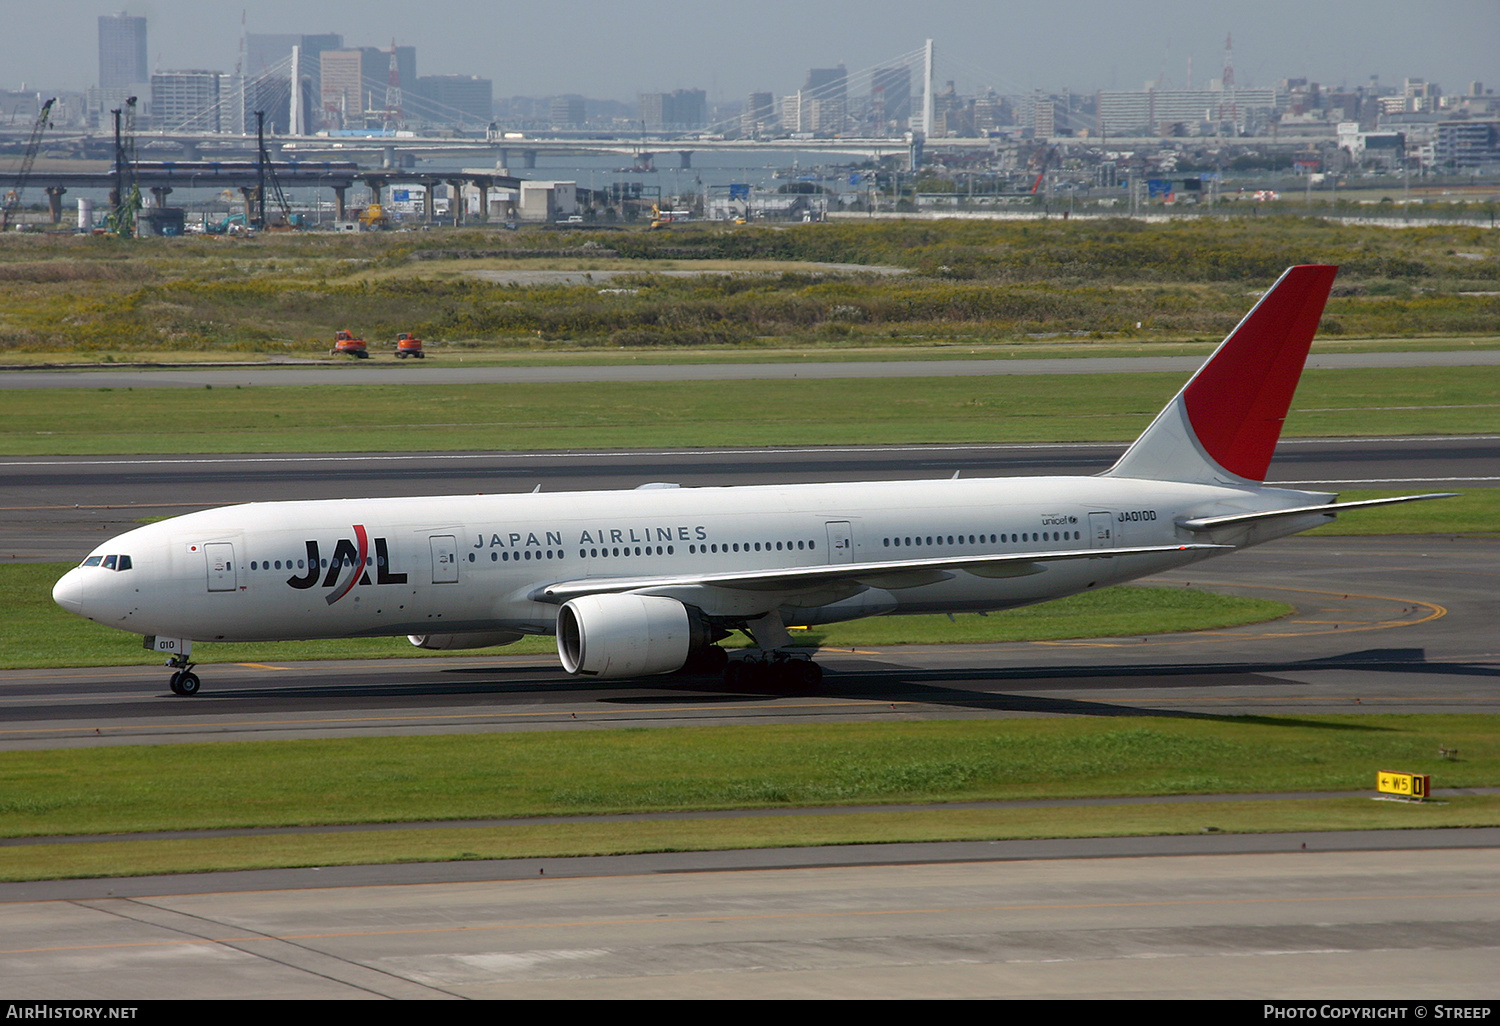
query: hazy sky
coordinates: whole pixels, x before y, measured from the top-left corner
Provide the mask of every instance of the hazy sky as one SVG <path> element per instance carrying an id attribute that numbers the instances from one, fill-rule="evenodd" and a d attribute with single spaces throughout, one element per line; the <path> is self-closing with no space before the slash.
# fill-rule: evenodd
<path id="1" fill-rule="evenodd" d="M 990 86 L 1002 92 L 1141 88 L 1148 78 L 1176 86 L 1197 85 L 1220 75 L 1226 34 L 1233 33 L 1235 76 L 1241 86 L 1270 86 L 1283 77 L 1304 76 L 1328 85 L 1360 85 L 1376 74 L 1388 85 L 1410 76 L 1438 82 L 1448 94 L 1462 92 L 1473 79 L 1500 89 L 1500 0 L 1069 0 L 1065 3 L 1001 0 L 762 0 L 736 3 L 635 0 L 504 3 L 493 0 L 147 0 L 124 4 L 126 13 L 147 16 L 151 68 L 234 70 L 243 11 L 249 32 L 342 33 L 347 45 L 416 45 L 419 74 L 476 74 L 493 79 L 495 96 L 579 94 L 632 101 L 640 91 L 705 88 L 711 101 L 742 98 L 753 89 L 787 93 L 801 86 L 808 68 L 845 64 L 852 74 L 916 50 L 928 36 L 935 40 L 939 83 L 952 78 L 963 92 Z M 121 0 L 0 0 L 0 88 L 81 89 L 97 82 L 97 15 L 120 13 Z"/>

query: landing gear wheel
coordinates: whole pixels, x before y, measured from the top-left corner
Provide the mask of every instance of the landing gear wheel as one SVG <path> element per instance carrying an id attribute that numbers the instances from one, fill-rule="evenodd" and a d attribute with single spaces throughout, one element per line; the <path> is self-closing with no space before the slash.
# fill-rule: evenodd
<path id="1" fill-rule="evenodd" d="M 814 690 L 821 684 L 823 675 L 821 666 L 810 660 L 800 660 L 789 667 L 794 684 L 806 690 Z"/>
<path id="2" fill-rule="evenodd" d="M 727 687 L 782 693 L 805 693 L 815 691 L 823 680 L 822 668 L 810 659 L 777 657 L 769 658 L 748 657 L 743 659 L 730 661 L 724 670 L 724 680 Z"/>
<path id="3" fill-rule="evenodd" d="M 169 681 L 170 690 L 175 694 L 182 696 L 191 696 L 197 694 L 201 686 L 201 681 L 197 675 L 189 671 L 180 671 L 173 673 Z"/>
<path id="4" fill-rule="evenodd" d="M 771 689 L 784 693 L 807 693 L 813 691 L 821 680 L 821 668 L 810 660 L 804 659 L 778 660 L 767 665 L 768 684 Z"/>

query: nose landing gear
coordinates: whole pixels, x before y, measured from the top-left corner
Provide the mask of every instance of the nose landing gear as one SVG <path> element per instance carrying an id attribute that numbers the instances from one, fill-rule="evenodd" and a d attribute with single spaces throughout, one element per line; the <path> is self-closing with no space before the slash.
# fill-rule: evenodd
<path id="1" fill-rule="evenodd" d="M 185 656 L 173 656 L 166 665 L 175 669 L 169 680 L 169 688 L 175 694 L 181 696 L 193 696 L 199 692 L 201 685 L 199 677 L 191 671 L 195 664 L 189 662 Z"/>

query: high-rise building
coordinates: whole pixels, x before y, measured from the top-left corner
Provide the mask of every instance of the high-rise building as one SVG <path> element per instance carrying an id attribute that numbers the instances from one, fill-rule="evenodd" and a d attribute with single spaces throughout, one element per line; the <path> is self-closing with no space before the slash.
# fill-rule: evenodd
<path id="1" fill-rule="evenodd" d="M 992 90 L 988 90 L 983 94 L 976 97 L 974 103 L 974 126 L 977 134 L 982 135 L 999 129 L 1001 125 L 1006 124 L 1010 115 L 1009 108 L 1004 98 Z"/>
<path id="2" fill-rule="evenodd" d="M 813 98 L 847 97 L 847 75 L 845 67 L 841 64 L 835 68 L 810 69 L 803 90 L 804 94 Z"/>
<path id="3" fill-rule="evenodd" d="M 680 89 L 673 92 L 675 114 L 678 124 L 685 129 L 696 129 L 704 127 L 709 122 L 705 90 L 684 90 Z"/>
<path id="4" fill-rule="evenodd" d="M 570 94 L 551 98 L 549 104 L 550 123 L 556 128 L 577 128 L 583 125 L 586 117 L 585 100 L 582 96 Z"/>
<path id="5" fill-rule="evenodd" d="M 416 99 L 410 104 L 417 120 L 433 124 L 484 126 L 494 119 L 493 85 L 490 79 L 474 76 L 441 75 L 422 77 L 416 80 Z"/>
<path id="6" fill-rule="evenodd" d="M 1410 112 L 1429 112 L 1436 109 L 1438 99 L 1441 95 L 1441 89 L 1435 84 L 1420 78 L 1408 78 L 1404 81 L 1403 94 L 1406 101 L 1405 111 Z"/>
<path id="7" fill-rule="evenodd" d="M 1457 170 L 1500 166 L 1500 121 L 1453 120 L 1438 122 L 1434 151 L 1435 161 L 1440 166 Z"/>
<path id="8" fill-rule="evenodd" d="M 218 133 L 225 130 L 226 117 L 220 97 L 229 90 L 221 73 L 203 70 L 184 70 L 155 73 L 150 78 L 152 122 L 158 129 L 169 131 L 205 132 Z"/>
<path id="9" fill-rule="evenodd" d="M 659 130 L 665 127 L 669 119 L 668 109 L 670 102 L 670 94 L 660 93 L 641 93 L 638 98 L 638 105 L 641 122 L 645 128 Z"/>
<path id="10" fill-rule="evenodd" d="M 1211 89 L 1180 90 L 1102 91 L 1097 94 L 1096 115 L 1100 132 L 1106 135 L 1154 135 L 1177 122 L 1186 125 L 1212 124 L 1242 125 L 1248 114 L 1260 115 L 1274 111 L 1279 103 L 1276 89 L 1223 88 L 1217 84 Z"/>
<path id="11" fill-rule="evenodd" d="M 779 120 L 784 130 L 793 133 L 802 133 L 810 130 L 810 115 L 804 116 L 804 94 L 800 91 L 781 97 L 779 111 Z"/>
<path id="12" fill-rule="evenodd" d="M 118 15 L 98 16 L 99 72 L 99 87 L 104 90 L 129 88 L 148 82 L 147 45 L 147 22 L 145 17 L 130 16 L 122 12 Z"/>
<path id="13" fill-rule="evenodd" d="M 1056 135 L 1056 106 L 1050 96 L 1037 95 L 1033 97 L 1033 110 L 1032 114 L 1033 136 L 1037 140 L 1048 139 Z"/>
<path id="14" fill-rule="evenodd" d="M 847 75 L 845 67 L 841 64 L 835 68 L 810 69 L 802 94 L 802 120 L 806 130 L 824 134 L 835 134 L 844 131 L 847 117 Z"/>
<path id="15" fill-rule="evenodd" d="M 359 50 L 340 49 L 324 51 L 320 56 L 320 100 L 322 112 L 321 123 L 326 128 L 344 128 L 362 122 L 364 111 L 364 54 Z"/>
<path id="16" fill-rule="evenodd" d="M 889 126 L 899 132 L 907 127 L 911 114 L 911 72 L 907 66 L 876 68 L 872 75 L 872 104 L 875 109 L 874 119 L 883 127 Z"/>
<path id="17" fill-rule="evenodd" d="M 639 106 L 640 116 L 647 129 L 675 131 L 691 130 L 701 128 L 707 123 L 706 91 L 678 89 L 671 93 L 639 93 Z"/>
<path id="18" fill-rule="evenodd" d="M 753 92 L 749 96 L 741 122 L 741 133 L 750 136 L 769 130 L 774 127 L 778 119 L 775 97 L 771 92 Z"/>

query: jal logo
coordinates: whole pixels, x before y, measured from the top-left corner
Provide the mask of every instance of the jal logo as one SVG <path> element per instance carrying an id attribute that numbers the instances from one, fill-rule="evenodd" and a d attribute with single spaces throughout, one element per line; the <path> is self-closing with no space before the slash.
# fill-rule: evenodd
<path id="1" fill-rule="evenodd" d="M 327 563 L 327 571 L 324 575 L 319 545 L 316 540 L 305 540 L 308 569 L 306 575 L 288 578 L 286 583 L 294 588 L 306 590 L 317 586 L 334 590 L 324 598 L 330 606 L 343 598 L 357 585 L 384 584 L 406 584 L 407 574 L 391 572 L 386 538 L 373 538 L 375 576 L 373 583 L 368 571 L 370 540 L 364 525 L 353 525 L 355 539 L 339 538 Z M 340 583 L 346 569 L 349 571 L 346 578 Z"/>

